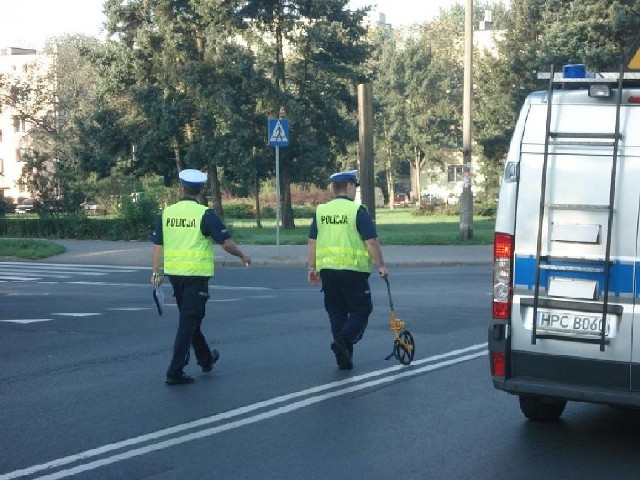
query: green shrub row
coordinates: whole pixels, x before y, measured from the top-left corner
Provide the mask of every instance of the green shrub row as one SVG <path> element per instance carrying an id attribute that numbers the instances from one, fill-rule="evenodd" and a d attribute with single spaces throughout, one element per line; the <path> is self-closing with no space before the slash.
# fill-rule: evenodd
<path id="1" fill-rule="evenodd" d="M 252 203 L 237 201 L 230 201 L 223 204 L 223 208 L 226 219 L 240 219 L 244 220 L 249 219 L 256 219 L 255 207 Z M 294 218 L 312 218 L 315 212 L 315 207 L 303 205 L 292 206 Z M 267 204 L 260 207 L 260 219 L 275 219 L 276 217 L 275 205 Z"/>
<path id="2" fill-rule="evenodd" d="M 149 240 L 153 227 L 153 222 L 133 223 L 129 219 L 117 218 L 89 218 L 78 215 L 24 218 L 0 218 L 0 236 L 14 238 L 44 238 L 102 240 Z"/>
<path id="3" fill-rule="evenodd" d="M 412 210 L 411 215 L 416 216 L 443 215 L 452 216 L 460 214 L 460 209 L 458 204 L 452 205 L 432 205 L 428 204 L 426 205 L 422 205 Z M 491 217 L 495 217 L 497 209 L 497 203 L 480 203 L 478 204 L 474 204 L 473 209 L 473 214 L 478 216 Z"/>

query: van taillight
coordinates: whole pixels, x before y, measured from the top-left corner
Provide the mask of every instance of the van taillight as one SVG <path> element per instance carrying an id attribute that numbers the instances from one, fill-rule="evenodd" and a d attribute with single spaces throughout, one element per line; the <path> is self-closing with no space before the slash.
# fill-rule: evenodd
<path id="1" fill-rule="evenodd" d="M 513 236 L 505 233 L 495 233 L 494 238 L 494 257 L 493 280 L 493 318 L 498 319 L 509 319 L 510 315 L 512 299 L 512 272 L 513 250 Z"/>
<path id="2" fill-rule="evenodd" d="M 491 363 L 492 375 L 494 376 L 505 377 L 505 353 L 493 353 L 491 356 Z"/>

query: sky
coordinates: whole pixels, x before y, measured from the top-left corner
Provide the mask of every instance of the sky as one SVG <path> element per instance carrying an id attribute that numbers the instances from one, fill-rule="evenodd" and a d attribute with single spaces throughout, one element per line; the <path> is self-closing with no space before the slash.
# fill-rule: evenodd
<path id="1" fill-rule="evenodd" d="M 19 47 L 40 49 L 48 38 L 68 34 L 83 34 L 102 38 L 101 26 L 104 20 L 102 10 L 103 0 L 0 0 L 0 47 Z M 456 4 L 465 5 L 467 0 L 351 0 L 351 7 L 356 8 L 369 4 L 377 6 L 377 10 L 385 14 L 387 23 L 399 27 L 431 20 L 437 16 L 441 8 L 448 8 Z"/>

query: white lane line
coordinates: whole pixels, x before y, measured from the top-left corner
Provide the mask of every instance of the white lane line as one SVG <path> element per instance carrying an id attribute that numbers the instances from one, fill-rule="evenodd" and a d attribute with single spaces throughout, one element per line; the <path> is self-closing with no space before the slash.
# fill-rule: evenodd
<path id="1" fill-rule="evenodd" d="M 415 361 L 409 367 L 398 365 L 284 395 L 218 414 L 103 446 L 41 464 L 0 475 L 0 480 L 10 480 L 85 460 L 117 450 L 143 443 L 226 420 L 302 397 L 312 397 L 294 402 L 254 416 L 153 444 L 55 473 L 38 478 L 47 479 L 58 479 L 92 469 L 196 439 L 208 436 L 296 410 L 328 399 L 399 379 L 416 375 L 477 358 L 487 354 L 487 343 L 482 343 Z M 397 374 L 373 380 L 367 380 L 399 371 L 404 370 Z M 440 363 L 432 363 L 420 369 L 414 366 L 440 361 Z M 316 395 L 329 390 L 335 391 L 320 395 Z M 451 357 L 457 357 L 450 360 L 443 360 Z M 361 381 L 365 382 L 350 386 Z"/>
<path id="2" fill-rule="evenodd" d="M 50 321 L 53 319 L 49 318 L 45 318 L 41 319 L 14 319 L 0 320 L 0 322 L 14 323 L 21 324 L 27 324 L 31 323 L 42 322 Z"/>
<path id="3" fill-rule="evenodd" d="M 247 291 L 256 290 L 261 291 L 268 290 L 272 290 L 274 289 L 270 287 L 248 286 L 232 286 L 214 285 L 210 285 L 209 289 L 222 290 L 249 290 Z"/>
<path id="4" fill-rule="evenodd" d="M 59 278 L 70 278 L 74 275 L 93 276 L 106 276 L 108 272 L 75 271 L 63 270 L 34 269 L 24 269 L 12 268 L 10 269 L 3 269 L 3 272 L 8 275 L 10 274 L 14 275 L 18 274 L 27 275 L 38 275 Z"/>
<path id="5" fill-rule="evenodd" d="M 43 292 L 39 293 L 33 292 L 20 292 L 18 293 L 7 293 L 6 296 L 9 297 L 40 297 L 52 295 L 48 292 Z M 44 283 L 42 282 L 37 282 L 40 283 Z"/>
<path id="6" fill-rule="evenodd" d="M 0 277 L 0 278 L 4 278 L 10 275 L 15 276 L 21 275 L 25 278 L 40 280 L 41 277 L 56 278 L 71 278 L 71 275 L 62 275 L 55 273 L 44 272 L 40 271 L 36 272 L 27 272 L 20 270 L 13 271 L 9 270 L 9 271 L 5 270 L 3 274 Z M 36 276 L 40 276 L 40 278 L 36 278 Z"/>
<path id="7" fill-rule="evenodd" d="M 106 282 L 92 281 L 86 280 L 88 281 L 68 281 L 63 283 L 70 285 L 76 285 L 99 286 L 105 286 L 128 287 L 140 287 L 151 288 L 149 283 L 124 283 Z"/>
<path id="8" fill-rule="evenodd" d="M 21 277 L 15 276 L 8 276 L 2 275 L 1 277 L 0 275 L 0 279 L 7 281 L 37 281 L 42 279 L 42 277 L 31 277 L 19 276 Z"/>
<path id="9" fill-rule="evenodd" d="M 165 449 L 191 441 L 208 437 L 223 432 L 266 420 L 310 406 L 320 402 L 372 387 L 446 367 L 478 358 L 487 354 L 487 350 L 474 353 L 408 371 L 402 372 L 392 376 L 387 376 L 349 387 L 314 396 L 272 409 L 268 411 L 228 423 L 145 446 L 108 457 L 51 474 L 39 477 L 40 480 L 55 480 L 74 475 L 138 456 Z"/>
<path id="10" fill-rule="evenodd" d="M 94 269 L 103 270 L 110 272 L 128 272 L 144 270 L 151 270 L 151 267 L 129 266 L 101 265 L 73 264 L 41 263 L 11 262 L 0 262 L 0 266 L 5 265 L 18 266 L 26 268 L 35 268 L 46 267 L 50 269 L 57 269 L 80 270 Z"/>
<path id="11" fill-rule="evenodd" d="M 81 317 L 96 316 L 101 315 L 101 313 L 91 312 L 87 312 L 75 313 L 71 312 L 67 313 L 62 312 L 60 313 L 51 313 L 51 315 L 62 316 L 77 317 Z"/>
<path id="12" fill-rule="evenodd" d="M 119 307 L 117 308 L 109 308 L 106 310 L 111 311 L 139 311 L 148 310 L 152 307 Z"/>

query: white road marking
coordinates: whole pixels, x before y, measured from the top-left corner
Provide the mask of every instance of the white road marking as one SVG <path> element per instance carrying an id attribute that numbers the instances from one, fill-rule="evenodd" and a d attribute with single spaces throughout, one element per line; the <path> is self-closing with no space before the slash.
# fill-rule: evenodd
<path id="1" fill-rule="evenodd" d="M 415 361 L 409 367 L 398 365 L 288 394 L 190 422 L 92 449 L 45 463 L 0 475 L 0 480 L 10 480 L 84 461 L 118 450 L 127 448 L 164 437 L 173 436 L 173 438 L 124 451 L 124 452 L 39 477 L 39 479 L 54 480 L 64 478 L 145 454 L 206 437 L 295 411 L 320 402 L 368 388 L 414 376 L 478 358 L 487 355 L 487 343 L 482 343 Z M 180 432 L 220 422 L 283 403 L 282 405 L 261 413 L 180 436 Z M 308 397 L 301 400 L 294 400 L 302 397 Z M 420 368 L 415 366 L 429 364 Z"/>
<path id="2" fill-rule="evenodd" d="M 91 269 L 91 271 L 98 270 L 104 270 L 108 272 L 130 272 L 144 270 L 151 270 L 151 267 L 122 266 L 106 265 L 69 264 L 45 263 L 8 262 L 0 262 L 0 266 L 6 265 L 17 266 L 36 269 L 43 267 L 54 270 L 58 269 L 73 270 L 86 270 Z"/>
<path id="3" fill-rule="evenodd" d="M 25 324 L 50 321 L 53 320 L 50 318 L 45 318 L 41 319 L 16 319 L 0 320 L 2 322 Z"/>
<path id="4" fill-rule="evenodd" d="M 101 313 L 93 312 L 75 312 L 77 313 L 72 312 L 66 313 L 63 312 L 59 313 L 51 313 L 51 315 L 63 316 L 78 317 L 82 317 L 95 316 L 102 315 Z"/>
<path id="5" fill-rule="evenodd" d="M 111 311 L 139 311 L 148 310 L 151 308 L 149 307 L 121 307 L 117 308 L 109 308 L 106 310 Z"/>
<path id="6" fill-rule="evenodd" d="M 1 274 L 0 279 L 7 281 L 34 281 L 41 280 L 41 278 L 35 277 L 15 276 L 10 276 L 2 275 Z"/>

